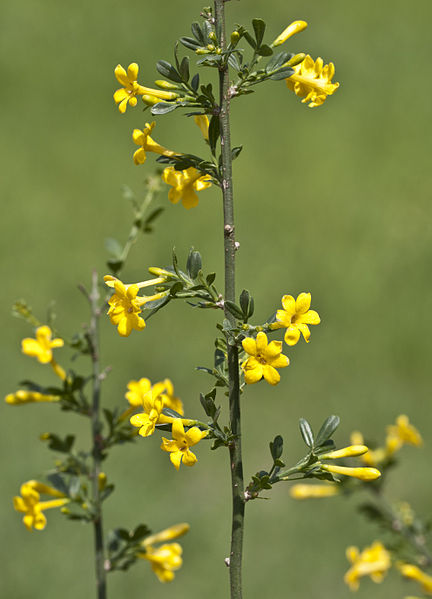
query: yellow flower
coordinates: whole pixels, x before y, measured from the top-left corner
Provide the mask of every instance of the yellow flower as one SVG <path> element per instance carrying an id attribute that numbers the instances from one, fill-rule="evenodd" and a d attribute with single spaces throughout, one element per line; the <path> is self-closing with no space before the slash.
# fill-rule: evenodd
<path id="1" fill-rule="evenodd" d="M 175 419 L 172 425 L 172 432 L 173 440 L 169 440 L 163 437 L 162 441 L 161 449 L 170 453 L 170 460 L 178 471 L 182 463 L 187 466 L 192 466 L 196 463 L 197 459 L 194 453 L 189 448 L 193 446 L 203 439 L 208 433 L 208 431 L 202 431 L 197 427 L 192 427 L 185 433 L 182 421 L 181 419 Z"/>
<path id="2" fill-rule="evenodd" d="M 66 496 L 53 488 L 34 480 L 30 480 L 22 484 L 20 488 L 21 496 L 14 496 L 13 501 L 15 510 L 24 513 L 23 522 L 26 527 L 29 531 L 35 530 L 43 530 L 46 525 L 46 518 L 43 512 L 44 510 L 62 506 L 71 501 L 64 497 Z M 40 501 L 40 493 L 49 494 L 47 495 L 62 498 L 43 502 Z"/>
<path id="3" fill-rule="evenodd" d="M 139 553 L 138 556 L 149 561 L 153 570 L 160 582 L 171 582 L 174 578 L 174 572 L 180 568 L 182 564 L 182 548 L 180 544 L 176 543 L 171 543 L 169 544 L 165 544 L 157 548 L 155 548 L 148 546 L 145 553 Z"/>
<path id="4" fill-rule="evenodd" d="M 381 475 L 380 471 L 375 468 L 361 467 L 347 467 L 330 464 L 321 464 L 321 469 L 331 473 L 338 474 L 355 478 L 365 481 L 369 481 L 374 480 L 380 477 Z"/>
<path id="5" fill-rule="evenodd" d="M 32 357 L 36 357 L 40 363 L 46 364 L 51 362 L 53 358 L 52 349 L 64 346 L 64 341 L 60 338 L 52 339 L 52 333 L 51 328 L 45 325 L 37 328 L 36 331 L 36 339 L 30 338 L 26 338 L 22 340 L 22 352 L 27 355 Z"/>
<path id="6" fill-rule="evenodd" d="M 143 164 L 146 159 L 146 152 L 148 151 L 167 156 L 174 156 L 176 153 L 165 148 L 153 140 L 150 135 L 155 125 L 155 121 L 150 124 L 146 122 L 144 130 L 135 129 L 133 130 L 132 137 L 135 144 L 141 147 L 133 153 L 133 160 L 136 165 Z"/>
<path id="7" fill-rule="evenodd" d="M 402 563 L 403 564 L 398 564 L 398 568 L 403 576 L 409 579 L 414 580 L 420 583 L 423 591 L 428 594 L 432 594 L 432 577 L 424 572 L 417 566 L 412 564 Z"/>
<path id="8" fill-rule="evenodd" d="M 155 429 L 155 425 L 158 423 L 163 407 L 163 399 L 158 387 L 157 389 L 151 389 L 142 396 L 142 406 L 145 411 L 134 415 L 130 418 L 130 423 L 134 426 L 139 428 L 139 434 L 144 437 L 152 435 Z"/>
<path id="9" fill-rule="evenodd" d="M 144 329 L 146 325 L 144 319 L 140 316 L 141 308 L 147 302 L 162 298 L 169 293 L 169 291 L 155 294 L 151 296 L 137 296 L 140 288 L 156 284 L 164 278 L 141 282 L 141 283 L 125 285 L 122 281 L 107 274 L 104 278 L 106 284 L 110 287 L 114 287 L 115 292 L 108 301 L 110 307 L 107 313 L 112 324 L 116 325 L 119 334 L 125 337 L 129 336 L 132 330 L 140 330 Z"/>
<path id="10" fill-rule="evenodd" d="M 283 309 L 276 312 L 276 321 L 270 325 L 272 329 L 286 328 L 284 339 L 288 345 L 293 346 L 299 341 L 301 332 L 306 342 L 309 342 L 310 336 L 310 331 L 308 325 L 316 325 L 320 323 L 320 318 L 317 312 L 309 309 L 311 302 L 311 293 L 299 293 L 296 301 L 292 295 L 283 295 L 282 302 Z"/>
<path id="11" fill-rule="evenodd" d="M 6 403 L 13 405 L 21 405 L 29 403 L 50 402 L 55 402 L 60 400 L 59 396 L 44 394 L 35 391 L 19 390 L 14 393 L 8 394 L 5 398 Z"/>
<path id="12" fill-rule="evenodd" d="M 195 115 L 194 117 L 194 121 L 201 131 L 202 134 L 205 140 L 208 140 L 209 118 L 204 113 L 203 115 L 199 114 L 201 115 Z"/>
<path id="13" fill-rule="evenodd" d="M 193 167 L 179 171 L 175 170 L 172 165 L 164 169 L 162 176 L 163 181 L 173 187 L 169 191 L 168 198 L 174 205 L 181 200 L 184 207 L 187 209 L 197 206 L 199 201 L 196 191 L 201 191 L 211 186 L 211 182 L 208 175 L 202 175 L 202 173 Z"/>
<path id="14" fill-rule="evenodd" d="M 352 565 L 345 575 L 344 580 L 351 590 L 358 590 L 359 586 L 359 578 L 363 576 L 370 576 L 373 581 L 377 583 L 382 581 L 387 571 L 391 566 L 391 561 L 390 554 L 380 541 L 375 541 L 371 546 L 367 547 L 360 553 L 357 547 L 348 547 L 346 553 L 347 558 Z"/>
<path id="15" fill-rule="evenodd" d="M 127 385 L 128 391 L 125 396 L 129 403 L 133 407 L 143 407 L 143 398 L 146 393 L 151 390 L 151 383 L 149 379 L 145 378 L 141 378 L 139 381 L 131 380 Z"/>
<path id="16" fill-rule="evenodd" d="M 278 341 L 273 341 L 269 343 L 265 332 L 259 332 L 255 340 L 249 336 L 242 341 L 243 348 L 250 357 L 245 360 L 241 365 L 244 372 L 245 382 L 250 385 L 257 382 L 264 378 L 270 385 L 276 385 L 280 380 L 280 376 L 276 369 L 285 367 L 289 365 L 289 361 L 288 357 L 282 354 L 282 342 Z"/>
<path id="17" fill-rule="evenodd" d="M 153 96 L 161 100 L 172 100 L 178 97 L 178 94 L 171 92 L 166 92 L 145 87 L 138 84 L 137 79 L 139 67 L 138 67 L 137 63 L 131 63 L 128 67 L 127 72 L 120 64 L 116 66 L 114 73 L 118 81 L 123 87 L 117 90 L 114 94 L 114 101 L 118 104 L 119 111 L 123 114 L 126 110 L 128 102 L 133 108 L 137 103 L 137 95 L 148 95 Z"/>
<path id="18" fill-rule="evenodd" d="M 308 54 L 301 63 L 294 67 L 295 73 L 285 80 L 287 85 L 297 96 L 303 97 L 302 103 L 309 103 L 308 107 L 314 107 L 322 105 L 326 99 L 328 95 L 332 95 L 339 86 L 339 83 L 332 83 L 331 81 L 335 72 L 335 68 L 333 63 L 324 66 L 323 59 L 318 57 L 316 61 Z"/>
<path id="19" fill-rule="evenodd" d="M 387 427 L 386 447 L 389 454 L 391 455 L 405 444 L 410 444 L 416 446 L 420 446 L 423 442 L 420 434 L 414 426 L 410 424 L 409 419 L 406 415 L 399 415 L 396 420 L 396 424 Z"/>
<path id="20" fill-rule="evenodd" d="M 376 466 L 384 461 L 388 456 L 386 450 L 383 448 L 379 447 L 374 450 L 368 449 L 368 451 L 359 457 L 361 461 L 368 466 Z M 350 438 L 352 443 L 360 445 L 364 443 L 364 439 L 362 433 L 358 431 L 353 431 Z"/>
<path id="21" fill-rule="evenodd" d="M 304 30 L 307 26 L 307 22 L 300 20 L 298 20 L 293 22 L 275 39 L 271 45 L 274 47 L 276 47 L 284 43 L 288 39 L 294 35 Z"/>
<path id="22" fill-rule="evenodd" d="M 338 495 L 340 491 L 338 485 L 334 483 L 330 483 L 326 485 L 318 485 L 296 484 L 291 487 L 290 492 L 291 497 L 298 500 L 302 500 L 312 498 L 320 498 L 333 496 Z"/>
<path id="23" fill-rule="evenodd" d="M 139 427 L 139 434 L 144 437 L 149 436 L 154 432 L 156 424 L 161 423 L 172 423 L 175 419 L 172 417 L 167 417 L 161 413 L 163 408 L 168 407 L 183 415 L 183 405 L 180 399 L 174 396 L 174 389 L 171 381 L 167 379 L 152 386 L 148 379 L 142 379 L 139 381 L 132 381 L 127 385 L 130 390 L 125 396 L 133 407 L 142 407 L 144 411 L 131 417 L 130 422 L 134 427 Z M 196 423 L 187 419 L 181 419 L 185 424 Z"/>

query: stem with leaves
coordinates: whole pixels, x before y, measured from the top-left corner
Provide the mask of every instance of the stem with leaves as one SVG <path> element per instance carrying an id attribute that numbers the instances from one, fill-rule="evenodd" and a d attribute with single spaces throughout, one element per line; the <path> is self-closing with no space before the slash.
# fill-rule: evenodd
<path id="1" fill-rule="evenodd" d="M 231 338 L 227 336 L 228 352 L 229 399 L 230 411 L 230 425 L 233 436 L 233 440 L 229 447 L 232 488 L 233 513 L 232 518 L 231 548 L 229 560 L 231 599 L 242 599 L 241 572 L 245 502 L 241 446 L 240 394 L 238 349 Z M 235 302 L 235 255 L 236 249 L 235 240 L 231 150 L 229 114 L 230 108 L 229 77 L 228 64 L 224 59 L 219 69 L 220 102 L 219 111 L 221 151 L 222 160 L 221 165 L 224 221 L 225 294 L 225 300 Z M 226 50 L 227 45 L 225 29 L 224 0 L 215 0 L 215 24 L 217 33 L 222 51 Z M 235 318 L 229 311 L 225 310 L 226 318 L 235 326 Z"/>

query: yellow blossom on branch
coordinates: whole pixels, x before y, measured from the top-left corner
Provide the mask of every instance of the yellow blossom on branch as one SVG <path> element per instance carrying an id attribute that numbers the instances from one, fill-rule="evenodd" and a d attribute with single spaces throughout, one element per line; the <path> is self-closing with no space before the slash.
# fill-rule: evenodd
<path id="1" fill-rule="evenodd" d="M 334 474 L 338 474 L 355 478 L 365 481 L 369 481 L 377 479 L 381 476 L 381 472 L 375 468 L 361 467 L 347 467 L 330 464 L 320 464 L 321 469 Z"/>
<path id="2" fill-rule="evenodd" d="M 145 394 L 142 399 L 142 403 L 144 410 L 143 412 L 133 415 L 130 419 L 130 423 L 134 426 L 139 428 L 138 432 L 141 436 L 146 437 L 151 435 L 154 433 L 155 427 L 159 420 L 163 406 L 163 400 L 160 394 L 153 395 L 151 390 Z"/>
<path id="3" fill-rule="evenodd" d="M 145 378 L 141 378 L 139 381 L 131 380 L 127 385 L 128 390 L 125 395 L 131 407 L 143 407 L 143 398 L 146 393 L 151 390 L 151 383 L 149 379 Z"/>
<path id="4" fill-rule="evenodd" d="M 308 107 L 314 107 L 322 105 L 328 96 L 333 94 L 335 90 L 339 87 L 339 83 L 331 83 L 335 72 L 334 64 L 330 63 L 324 66 L 323 59 L 319 57 L 316 61 L 308 54 L 303 61 L 294 67 L 295 73 L 286 79 L 287 86 L 298 96 L 303 98 L 302 103 L 308 103 Z"/>
<path id="5" fill-rule="evenodd" d="M 26 527 L 29 531 L 35 530 L 43 530 L 46 525 L 46 518 L 43 512 L 44 510 L 63 506 L 70 501 L 64 494 L 49 486 L 34 480 L 30 480 L 20 486 L 20 492 L 21 496 L 14 496 L 13 501 L 15 510 L 24 513 L 23 522 Z M 42 493 L 59 498 L 49 501 L 40 501 L 40 494 Z"/>
<path id="6" fill-rule="evenodd" d="M 197 427 L 192 427 L 185 433 L 183 423 L 181 419 L 175 419 L 172 425 L 172 432 L 173 440 L 169 440 L 163 437 L 162 441 L 161 449 L 170 453 L 170 460 L 178 471 L 182 463 L 187 466 L 193 466 L 197 460 L 195 454 L 189 449 L 203 439 L 208 434 L 208 430 L 202 431 Z"/>
<path id="7" fill-rule="evenodd" d="M 250 357 L 245 360 L 241 366 L 244 373 L 245 381 L 248 384 L 258 383 L 263 377 L 270 385 L 276 385 L 280 380 L 280 376 L 276 369 L 285 367 L 289 365 L 289 361 L 288 357 L 282 354 L 282 342 L 278 341 L 273 341 L 268 343 L 267 335 L 262 331 L 257 334 L 256 340 L 251 337 L 245 338 L 242 342 L 243 349 Z"/>
<path id="8" fill-rule="evenodd" d="M 114 94 L 114 101 L 118 104 L 119 112 L 125 113 L 128 103 L 133 107 L 137 105 L 137 96 L 149 95 L 161 100 L 172 100 L 178 97 L 178 94 L 171 92 L 166 92 L 145 87 L 137 83 L 137 79 L 139 68 L 137 63 L 131 63 L 128 67 L 126 71 L 120 64 L 116 66 L 114 73 L 118 81 L 123 87 L 117 90 Z"/>
<path id="9" fill-rule="evenodd" d="M 282 302 L 283 309 L 276 312 L 276 321 L 270 325 L 272 329 L 286 328 L 284 339 L 288 345 L 293 346 L 299 341 L 301 332 L 306 342 L 309 342 L 310 336 L 310 331 L 308 325 L 316 325 L 320 323 L 320 317 L 316 311 L 310 310 L 311 298 L 311 293 L 299 293 L 296 301 L 292 295 L 283 295 Z"/>
<path id="10" fill-rule="evenodd" d="M 24 390 L 19 390 L 14 393 L 8 394 L 5 398 L 6 403 L 13 405 L 21 405 L 31 403 L 56 402 L 60 400 L 60 396 L 45 394 L 40 393 L 40 392 Z"/>
<path id="11" fill-rule="evenodd" d="M 62 380 L 66 380 L 66 374 L 63 368 L 59 365 L 58 365 L 53 356 L 52 349 L 63 347 L 64 343 L 63 339 L 59 338 L 52 339 L 52 332 L 49 326 L 44 325 L 36 328 L 36 339 L 30 338 L 26 338 L 22 340 L 22 352 L 27 355 L 32 357 L 36 357 L 40 363 L 45 364 L 49 363 L 56 374 Z"/>
<path id="12" fill-rule="evenodd" d="M 405 444 L 410 444 L 414 446 L 418 446 L 422 445 L 422 437 L 416 428 L 411 424 L 410 424 L 408 416 L 404 415 L 399 415 L 396 420 L 396 424 L 387 427 L 386 447 L 388 452 L 390 455 L 401 448 Z"/>
<path id="13" fill-rule="evenodd" d="M 373 581 L 377 583 L 382 581 L 386 573 L 391 566 L 391 559 L 390 554 L 380 541 L 375 541 L 371 546 L 367 547 L 360 553 L 358 548 L 353 546 L 347 548 L 346 553 L 347 558 L 352 565 L 345 575 L 344 580 L 351 590 L 356 591 L 359 587 L 359 579 L 364 576 L 370 576 Z"/>
<path id="14" fill-rule="evenodd" d="M 198 205 L 199 200 L 196 192 L 204 190 L 211 186 L 211 182 L 208 175 L 204 175 L 198 170 L 193 167 L 190 167 L 184 170 L 177 171 L 172 165 L 164 169 L 162 176 L 163 181 L 173 188 L 169 190 L 168 199 L 174 204 L 178 203 L 181 199 L 184 208 L 189 209 Z"/>
<path id="15" fill-rule="evenodd" d="M 398 564 L 398 568 L 404 577 L 419 582 L 422 587 L 423 591 L 428 594 L 432 594 L 432 576 L 431 576 L 424 572 L 418 567 L 416 565 L 405 563 L 401 563 L 403 564 Z"/>
<path id="16" fill-rule="evenodd" d="M 64 343 L 63 339 L 59 338 L 52 339 L 52 333 L 51 328 L 45 325 L 37 328 L 36 331 L 36 339 L 30 338 L 26 338 L 22 340 L 22 352 L 27 355 L 32 357 L 36 357 L 40 363 L 46 364 L 51 362 L 53 358 L 52 349 L 56 348 L 63 347 Z"/>
<path id="17" fill-rule="evenodd" d="M 298 20 L 293 22 L 288 26 L 285 29 L 272 43 L 271 46 L 274 47 L 281 45 L 291 37 L 307 28 L 307 22 L 300 20 Z"/>
<path id="18" fill-rule="evenodd" d="M 169 544 L 165 544 L 157 548 L 155 548 L 148 546 L 145 553 L 138 553 L 138 556 L 149 561 L 153 571 L 161 583 L 170 582 L 174 579 L 174 572 L 180 568 L 182 564 L 182 546 L 178 543 L 171 543 Z"/>
<path id="19" fill-rule="evenodd" d="M 170 380 L 166 379 L 151 386 L 150 380 L 144 378 L 139 381 L 130 381 L 128 385 L 129 390 L 125 395 L 132 407 L 141 407 L 144 411 L 134 415 L 130 419 L 130 423 L 134 426 L 139 428 L 139 434 L 144 437 L 149 436 L 154 432 L 156 424 L 172 423 L 175 418 L 166 416 L 162 412 L 163 408 L 169 408 L 183 415 L 183 405 L 180 399 L 174 396 L 174 388 Z M 181 419 L 185 424 L 196 423 L 188 419 Z"/>
<path id="20" fill-rule="evenodd" d="M 141 308 L 145 303 L 164 297 L 169 292 L 158 293 L 151 296 L 138 296 L 139 289 L 145 286 L 157 284 L 157 280 L 147 281 L 142 283 L 126 285 L 118 279 L 109 275 L 104 278 L 107 285 L 114 288 L 114 293 L 108 301 L 109 309 L 107 313 L 112 324 L 116 325 L 119 334 L 125 337 L 129 336 L 132 330 L 141 330 L 146 327 L 144 319 L 140 316 Z"/>
<path id="21" fill-rule="evenodd" d="M 297 484 L 293 485 L 290 490 L 290 496 L 295 499 L 302 500 L 312 498 L 323 498 L 337 495 L 340 493 L 339 486 L 335 483 L 331 483 L 324 485 L 319 485 Z"/>
<path id="22" fill-rule="evenodd" d="M 133 160 L 136 165 L 139 165 L 144 163 L 146 159 L 146 152 L 153 152 L 161 155 L 170 156 L 175 156 L 176 153 L 163 147 L 152 139 L 150 135 L 155 126 L 155 122 L 150 123 L 146 123 L 144 130 L 134 129 L 132 135 L 133 140 L 136 145 L 141 147 L 135 151 L 133 155 Z"/>

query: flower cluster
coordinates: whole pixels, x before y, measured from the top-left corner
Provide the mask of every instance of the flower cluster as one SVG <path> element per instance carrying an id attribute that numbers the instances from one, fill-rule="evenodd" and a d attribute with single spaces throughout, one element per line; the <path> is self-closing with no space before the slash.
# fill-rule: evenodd
<path id="1" fill-rule="evenodd" d="M 276 385 L 280 380 L 280 376 L 276 369 L 285 367 L 289 365 L 289 358 L 282 353 L 282 342 L 278 341 L 268 342 L 267 335 L 261 331 L 257 335 L 256 340 L 251 337 L 246 337 L 242 342 L 243 349 L 250 356 L 241 364 L 246 384 L 253 384 L 264 378 L 270 385 Z M 320 323 L 320 317 L 316 311 L 310 310 L 311 298 L 311 293 L 300 293 L 296 300 L 290 295 L 283 295 L 282 300 L 283 309 L 276 312 L 276 320 L 270 326 L 271 331 L 286 327 L 284 339 L 288 346 L 293 346 L 298 342 L 301 333 L 308 344 L 310 336 L 310 331 L 307 325 L 316 325 Z"/>
<path id="2" fill-rule="evenodd" d="M 135 63 L 131 63 L 126 71 L 121 65 L 117 65 L 114 72 L 117 79 L 123 87 L 114 92 L 114 99 L 118 106 L 121 113 L 125 112 L 128 104 L 132 106 L 137 106 L 137 97 L 141 96 L 145 104 L 152 105 L 161 101 L 176 101 L 179 97 L 179 93 L 154 89 L 142 86 L 137 81 L 139 66 Z M 192 167 L 178 171 L 172 166 L 165 168 L 162 174 L 162 180 L 173 188 L 169 190 L 168 198 L 174 205 L 181 200 L 184 207 L 188 209 L 196 206 L 199 200 L 196 192 L 204 190 L 211 186 L 211 180 L 207 175 Z M 133 153 L 133 160 L 136 165 L 142 165 L 146 160 L 148 151 L 167 157 L 182 156 L 179 153 L 169 150 L 158 143 L 150 136 L 155 126 L 155 122 L 146 123 L 144 129 L 134 129 L 132 135 L 133 142 L 140 147 Z M 195 122 L 202 132 L 204 139 L 208 141 L 209 120 L 206 114 L 194 116 Z M 157 84 L 164 87 L 179 89 L 175 86 L 165 81 L 158 81 Z M 132 328 L 143 328 L 143 321 L 136 319 Z"/>
<path id="3" fill-rule="evenodd" d="M 400 450 L 406 443 L 417 447 L 422 444 L 422 438 L 419 432 L 410 422 L 408 416 L 404 415 L 399 415 L 396 420 L 396 424 L 387 426 L 387 433 L 384 446 L 369 450 L 368 452 L 361 456 L 361 460 L 366 464 L 372 466 L 386 462 L 392 458 L 396 452 Z M 351 439 L 352 443 L 363 443 L 363 435 L 358 431 L 354 431 L 351 435 Z"/>
<path id="4" fill-rule="evenodd" d="M 391 559 L 390 554 L 381 542 L 376 541 L 371 545 L 360 552 L 357 547 L 351 546 L 347 548 L 346 554 L 347 558 L 352 565 L 345 575 L 344 580 L 351 590 L 357 590 L 359 587 L 359 579 L 364 576 L 369 576 L 374 582 L 378 583 L 382 581 L 385 575 L 391 566 Z"/>
<path id="5" fill-rule="evenodd" d="M 200 430 L 195 420 L 167 415 L 163 413 L 163 409 L 168 408 L 183 417 L 184 410 L 182 401 L 174 395 L 174 388 L 172 383 L 169 379 L 156 383 L 152 386 L 150 380 L 145 377 L 137 381 L 129 381 L 128 386 L 128 391 L 125 396 L 130 405 L 130 409 L 142 408 L 143 411 L 131 416 L 130 423 L 139 429 L 138 434 L 144 437 L 151 436 L 154 432 L 157 424 L 171 424 L 173 440 L 162 438 L 161 449 L 169 453 L 172 463 L 178 471 L 181 464 L 188 466 L 194 465 L 198 459 L 190 449 L 208 434 L 208 430 Z M 188 427 L 186 433 L 184 427 Z"/>

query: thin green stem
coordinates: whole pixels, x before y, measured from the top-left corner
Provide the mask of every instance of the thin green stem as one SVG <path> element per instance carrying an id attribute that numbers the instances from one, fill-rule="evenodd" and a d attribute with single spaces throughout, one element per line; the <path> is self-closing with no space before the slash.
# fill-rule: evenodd
<path id="1" fill-rule="evenodd" d="M 94 272 L 92 278 L 92 286 L 89 298 L 91 309 L 91 317 L 88 337 L 91 353 L 93 381 L 92 407 L 91 416 L 93 466 L 92 471 L 92 497 L 94 509 L 94 518 L 95 560 L 97 595 L 97 599 L 106 599 L 107 595 L 106 584 L 106 574 L 104 566 L 104 545 L 102 511 L 99 486 L 99 475 L 101 471 L 101 456 L 102 446 L 100 412 L 101 379 L 99 349 L 99 319 L 101 311 L 99 304 L 100 298 L 97 273 Z"/>
<path id="2" fill-rule="evenodd" d="M 228 363 L 230 424 L 234 439 L 229 448 L 232 486 L 232 499 L 233 505 L 231 543 L 229 562 L 231 599 L 241 599 L 242 595 L 241 573 L 242 557 L 245 501 L 241 445 L 240 392 L 238 350 L 236 345 L 230 344 L 231 340 L 227 338 L 228 346 Z M 220 99 L 220 111 L 219 116 L 222 163 L 221 167 L 224 221 L 225 295 L 226 300 L 235 302 L 235 258 L 236 246 L 235 241 L 231 146 L 229 112 L 230 114 L 230 100 L 228 64 L 224 62 L 219 71 Z M 216 29 L 220 34 L 220 45 L 223 51 L 227 48 L 225 29 L 224 0 L 215 0 L 215 19 Z M 226 310 L 225 314 L 227 319 L 234 324 L 236 319 Z"/>

